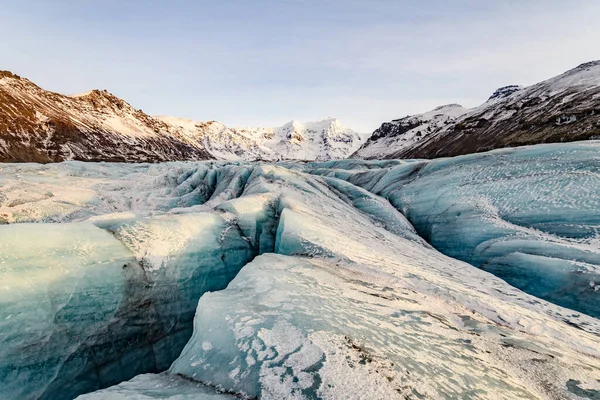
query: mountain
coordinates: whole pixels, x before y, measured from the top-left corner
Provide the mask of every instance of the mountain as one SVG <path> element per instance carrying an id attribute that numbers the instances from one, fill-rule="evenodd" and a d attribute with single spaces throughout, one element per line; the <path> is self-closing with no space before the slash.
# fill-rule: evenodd
<path id="1" fill-rule="evenodd" d="M 291 160 L 300 160 L 321 161 L 344 158 L 358 149 L 363 142 L 367 139 L 368 135 L 358 133 L 342 125 L 338 119 L 330 118 L 319 121 L 303 123 L 292 121 L 280 127 L 229 128 L 217 121 L 205 122 L 199 122 L 173 117 L 159 116 L 155 117 L 175 129 L 179 129 L 187 141 L 195 143 L 204 148 L 216 159 L 239 160 L 264 160 L 268 161 Z"/>
<path id="2" fill-rule="evenodd" d="M 382 124 L 352 157 L 369 159 L 382 158 L 431 158 L 453 156 L 490 150 L 496 148 L 520 146 L 540 143 L 565 142 L 600 138 L 600 61 L 593 61 L 579 66 L 558 76 L 528 87 L 512 85 L 497 89 L 490 98 L 478 108 L 466 109 L 457 105 L 441 106 L 427 113 L 407 117 Z"/>
<path id="3" fill-rule="evenodd" d="M 66 160 L 100 161 L 149 162 L 172 160 L 199 160 L 213 158 L 204 149 L 189 144 L 170 126 L 153 118 L 106 91 L 94 90 L 77 96 L 68 96 L 46 91 L 26 79 L 3 70 L 0 74 L 0 162 L 54 162 Z"/>
<path id="4" fill-rule="evenodd" d="M 452 123 L 458 118 L 468 112 L 469 110 L 457 104 L 450 104 L 435 108 L 434 110 L 421 114 L 406 117 L 388 122 L 382 124 L 353 156 L 365 159 L 392 158 L 387 156 L 413 147 L 426 138 L 437 133 Z"/>
<path id="5" fill-rule="evenodd" d="M 172 117 L 152 117 L 106 91 L 96 90 L 73 96 L 67 96 L 45 90 L 26 79 L 7 71 L 0 71 L 0 162 L 57 162 L 67 160 L 128 162 L 150 162 L 217 159 L 236 160 L 324 160 L 344 158 L 355 151 L 366 140 L 366 136 L 344 127 L 337 119 L 330 118 L 318 122 L 300 123 L 295 121 L 278 128 L 229 128 L 216 121 L 198 122 Z"/>

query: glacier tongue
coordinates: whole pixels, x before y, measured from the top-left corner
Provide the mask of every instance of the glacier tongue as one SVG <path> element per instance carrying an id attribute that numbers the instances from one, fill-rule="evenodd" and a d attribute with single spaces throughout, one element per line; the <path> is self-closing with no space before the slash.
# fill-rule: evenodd
<path id="1" fill-rule="evenodd" d="M 69 163 L 46 165 L 1 165 L 0 216 L 9 224 L 0 226 L 0 371 L 1 399 L 66 399 L 143 375 L 106 389 L 81 395 L 80 399 L 257 397 L 264 398 L 518 398 L 591 398 L 600 395 L 600 320 L 528 295 L 482 269 L 487 269 L 530 292 L 560 304 L 566 297 L 577 301 L 566 305 L 593 314 L 599 291 L 587 281 L 597 272 L 596 199 L 598 162 L 596 142 L 514 149 L 437 161 L 339 161 L 323 163 L 254 164 L 213 162 L 126 165 Z M 577 183 L 565 189 L 567 178 Z M 541 282 L 546 291 L 537 294 Z M 547 193 L 550 186 L 559 194 Z"/>

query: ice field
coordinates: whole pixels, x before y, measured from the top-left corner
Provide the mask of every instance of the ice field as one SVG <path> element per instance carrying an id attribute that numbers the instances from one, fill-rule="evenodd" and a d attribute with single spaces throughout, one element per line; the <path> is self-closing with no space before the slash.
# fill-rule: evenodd
<path id="1" fill-rule="evenodd" d="M 112 399 L 323 398 L 418 399 L 422 398 L 571 399 L 600 398 L 600 235 L 600 143 L 590 142 L 517 148 L 431 161 L 339 161 L 323 163 L 264 163 L 189 162 L 154 164 L 61 163 L 57 164 L 0 164 L 0 327 L 0 399 Z"/>

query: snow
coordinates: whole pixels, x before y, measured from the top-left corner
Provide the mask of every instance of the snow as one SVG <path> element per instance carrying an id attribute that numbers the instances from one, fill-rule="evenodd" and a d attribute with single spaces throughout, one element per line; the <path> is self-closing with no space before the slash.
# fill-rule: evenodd
<path id="1" fill-rule="evenodd" d="M 593 61 L 581 65 L 560 75 L 527 87 L 513 85 L 499 89 L 484 103 L 476 107 L 469 109 L 456 105 L 441 106 L 429 112 L 406 117 L 383 124 L 373 135 L 352 157 L 368 159 L 379 159 L 399 156 L 411 149 L 416 149 L 428 142 L 438 139 L 452 144 L 454 128 L 463 122 L 469 120 L 475 121 L 484 120 L 492 125 L 511 120 L 518 110 L 525 112 L 528 121 L 543 120 L 547 118 L 548 111 L 554 107 L 553 100 L 560 101 L 571 114 L 564 115 L 559 123 L 575 123 L 575 117 L 572 113 L 578 111 L 586 115 L 595 108 L 595 104 L 589 104 L 600 86 L 600 61 Z M 572 101 L 574 96 L 590 91 L 588 99 Z M 396 133 L 400 129 L 413 124 L 418 125 L 401 134 Z M 525 104 L 534 104 L 524 107 Z"/>
<path id="2" fill-rule="evenodd" d="M 182 130 L 181 134 L 190 140 L 201 142 L 206 149 L 217 159 L 233 160 L 265 160 L 269 161 L 286 160 L 324 160 L 345 158 L 359 148 L 369 135 L 358 133 L 343 126 L 337 118 L 327 118 L 323 120 L 304 123 L 292 121 L 280 127 L 239 127 L 229 128 L 215 121 L 205 122 L 200 122 L 168 116 L 156 116 L 159 120 Z"/>
<path id="3" fill-rule="evenodd" d="M 9 215 L 0 231 L 0 398 L 67 399 L 91 391 L 80 399 L 253 397 L 269 399 L 342 398 L 402 399 L 408 397 L 443 398 L 570 398 L 600 391 L 600 321 L 592 316 L 600 294 L 598 290 L 597 179 L 599 142 L 518 148 L 436 161 L 371 161 L 349 160 L 310 163 L 180 162 L 157 164 L 116 164 L 68 162 L 57 164 L 4 164 L 0 166 L 1 204 Z M 528 294 L 496 276 L 515 266 L 535 284 L 521 286 Z M 78 199 L 73 187 L 85 188 L 85 199 Z M 558 302 L 575 299 L 564 308 L 539 297 Z"/>
<path id="4" fill-rule="evenodd" d="M 112 387 L 107 390 L 80 396 L 76 399 L 83 400 L 152 400 L 156 399 L 169 400 L 234 400 L 238 397 L 229 394 L 219 393 L 212 388 L 198 383 L 194 384 L 182 378 L 165 374 L 159 375 L 145 374 L 138 376 L 132 380 L 120 384 Z"/>
<path id="5" fill-rule="evenodd" d="M 448 105 L 440 106 L 428 112 L 411 116 L 389 122 L 393 125 L 397 125 L 401 129 L 406 126 L 417 126 L 399 135 L 394 134 L 381 137 L 377 137 L 378 131 L 373 134 L 376 138 L 371 139 L 354 154 L 351 156 L 359 158 L 385 158 L 386 156 L 414 146 L 429 136 L 437 134 L 437 132 L 458 118 L 468 113 L 469 110 L 457 104 L 450 104 Z"/>
<path id="6" fill-rule="evenodd" d="M 532 88 L 540 86 L 546 87 L 549 95 L 551 95 L 573 87 L 584 87 L 588 88 L 600 86 L 600 61 L 594 61 L 582 64 L 576 68 L 566 72 L 554 78 L 544 81 L 537 85 L 532 86 Z"/>

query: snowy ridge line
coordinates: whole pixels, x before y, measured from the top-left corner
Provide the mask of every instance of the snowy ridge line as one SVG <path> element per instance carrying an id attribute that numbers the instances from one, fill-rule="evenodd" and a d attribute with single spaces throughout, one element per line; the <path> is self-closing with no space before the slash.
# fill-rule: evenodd
<path id="1" fill-rule="evenodd" d="M 496 90 L 485 103 L 470 110 L 455 104 L 443 106 L 426 113 L 414 115 L 384 123 L 373 134 L 350 158 L 376 159 L 448 157 L 491 150 L 496 148 L 511 147 L 535 144 L 600 139 L 600 115 L 597 111 L 600 101 L 600 61 L 593 61 L 581 65 L 558 76 L 527 87 L 512 85 Z"/>
<path id="2" fill-rule="evenodd" d="M 345 127 L 335 117 L 304 124 L 294 121 L 277 128 L 229 128 L 215 121 L 199 122 L 172 117 L 152 117 L 105 90 L 94 90 L 74 96 L 66 96 L 44 90 L 26 79 L 5 71 L 0 71 L 0 162 L 58 162 L 68 160 L 122 162 L 160 162 L 164 161 L 221 159 L 228 160 L 323 160 L 344 158 L 356 150 L 366 140 L 366 136 Z"/>
<path id="3" fill-rule="evenodd" d="M 230 128 L 216 121 L 200 122 L 173 117 L 157 116 L 156 118 L 172 126 L 176 129 L 182 129 L 185 136 L 202 144 L 216 159 L 258 161 L 300 160 L 305 161 L 340 159 L 344 158 L 355 151 L 366 140 L 368 135 L 358 133 L 342 125 L 338 119 L 332 118 L 304 123 L 292 121 L 280 127 L 256 127 L 244 128 L 240 127 Z"/>

